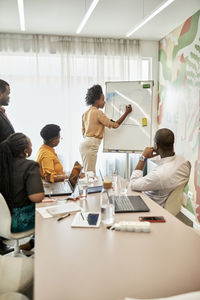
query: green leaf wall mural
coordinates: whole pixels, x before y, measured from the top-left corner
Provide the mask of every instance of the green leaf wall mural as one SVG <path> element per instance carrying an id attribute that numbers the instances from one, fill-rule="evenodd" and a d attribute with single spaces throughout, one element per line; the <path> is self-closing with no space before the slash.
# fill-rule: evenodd
<path id="1" fill-rule="evenodd" d="M 186 195 L 189 190 L 193 192 L 195 198 L 191 200 L 188 197 L 186 208 L 195 215 L 200 222 L 200 128 L 199 118 L 200 114 L 200 10 L 160 41 L 159 58 L 159 81 L 158 104 L 158 122 L 160 127 L 167 127 L 173 130 L 176 138 L 175 149 L 176 153 L 182 155 L 191 162 L 192 166 L 190 180 L 187 189 L 185 189 Z"/>

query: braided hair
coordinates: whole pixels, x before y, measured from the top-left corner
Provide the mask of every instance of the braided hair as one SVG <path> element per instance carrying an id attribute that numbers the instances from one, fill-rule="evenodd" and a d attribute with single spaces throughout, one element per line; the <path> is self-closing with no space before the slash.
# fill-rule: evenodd
<path id="1" fill-rule="evenodd" d="M 0 184 L 0 191 L 4 197 L 11 212 L 12 214 L 12 209 L 14 206 L 14 201 L 13 180 L 13 158 L 18 157 L 21 155 L 28 146 L 28 141 L 26 136 L 22 133 L 15 133 L 10 135 L 7 139 L 0 143 L 0 179 L 1 177 Z"/>

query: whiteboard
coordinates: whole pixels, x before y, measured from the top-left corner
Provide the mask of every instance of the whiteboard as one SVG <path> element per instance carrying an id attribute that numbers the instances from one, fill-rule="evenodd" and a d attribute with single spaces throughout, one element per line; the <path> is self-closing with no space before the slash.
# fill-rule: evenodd
<path id="1" fill-rule="evenodd" d="M 105 128 L 103 144 L 103 152 L 130 152 L 134 151 L 139 152 L 143 151 L 145 147 L 151 146 L 152 122 L 152 99 L 153 81 L 125 81 L 123 82 L 106 82 L 106 98 L 105 113 L 111 120 L 117 121 L 125 111 L 125 106 L 131 104 L 132 106 L 132 111 L 120 126 L 116 129 Z"/>

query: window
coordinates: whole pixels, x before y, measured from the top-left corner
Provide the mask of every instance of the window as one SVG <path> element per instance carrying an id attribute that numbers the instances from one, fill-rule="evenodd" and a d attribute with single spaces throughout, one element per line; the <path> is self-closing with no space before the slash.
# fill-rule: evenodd
<path id="1" fill-rule="evenodd" d="M 59 153 L 65 169 L 69 170 L 77 159 L 81 161 L 79 150 L 79 144 L 82 137 L 81 128 L 81 117 L 86 108 L 84 99 L 88 87 L 96 83 L 100 84 L 104 87 L 106 81 L 131 80 L 147 80 L 151 79 L 151 61 L 148 57 L 143 59 L 140 68 L 140 61 L 135 58 L 130 58 L 118 56 L 109 56 L 63 55 L 53 54 L 43 55 L 28 54 L 24 55 L 0 55 L 1 74 L 0 77 L 9 82 L 11 89 L 10 104 L 7 110 L 8 116 L 17 132 L 22 132 L 28 135 L 31 139 L 33 146 L 32 160 L 42 143 L 40 135 L 40 131 L 43 126 L 50 123 L 58 124 L 62 129 L 61 133 L 64 138 L 56 150 Z M 116 155 L 102 154 L 103 160 L 114 158 Z M 107 165 L 108 173 L 110 168 L 121 168 Z M 121 160 L 122 154 L 118 154 L 116 158 Z M 137 77 L 141 69 L 141 78 Z M 104 163 L 101 158 L 102 165 Z"/>

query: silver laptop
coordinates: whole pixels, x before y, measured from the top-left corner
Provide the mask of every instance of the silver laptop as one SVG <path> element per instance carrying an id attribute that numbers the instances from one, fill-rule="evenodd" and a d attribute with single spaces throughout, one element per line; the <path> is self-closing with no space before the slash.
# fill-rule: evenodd
<path id="1" fill-rule="evenodd" d="M 76 161 L 74 164 L 74 165 L 68 180 L 63 182 L 48 183 L 48 182 L 43 183 L 45 194 L 47 196 L 54 196 L 67 195 L 71 195 L 74 191 L 78 182 L 81 171 L 82 170 L 82 166 Z"/>

